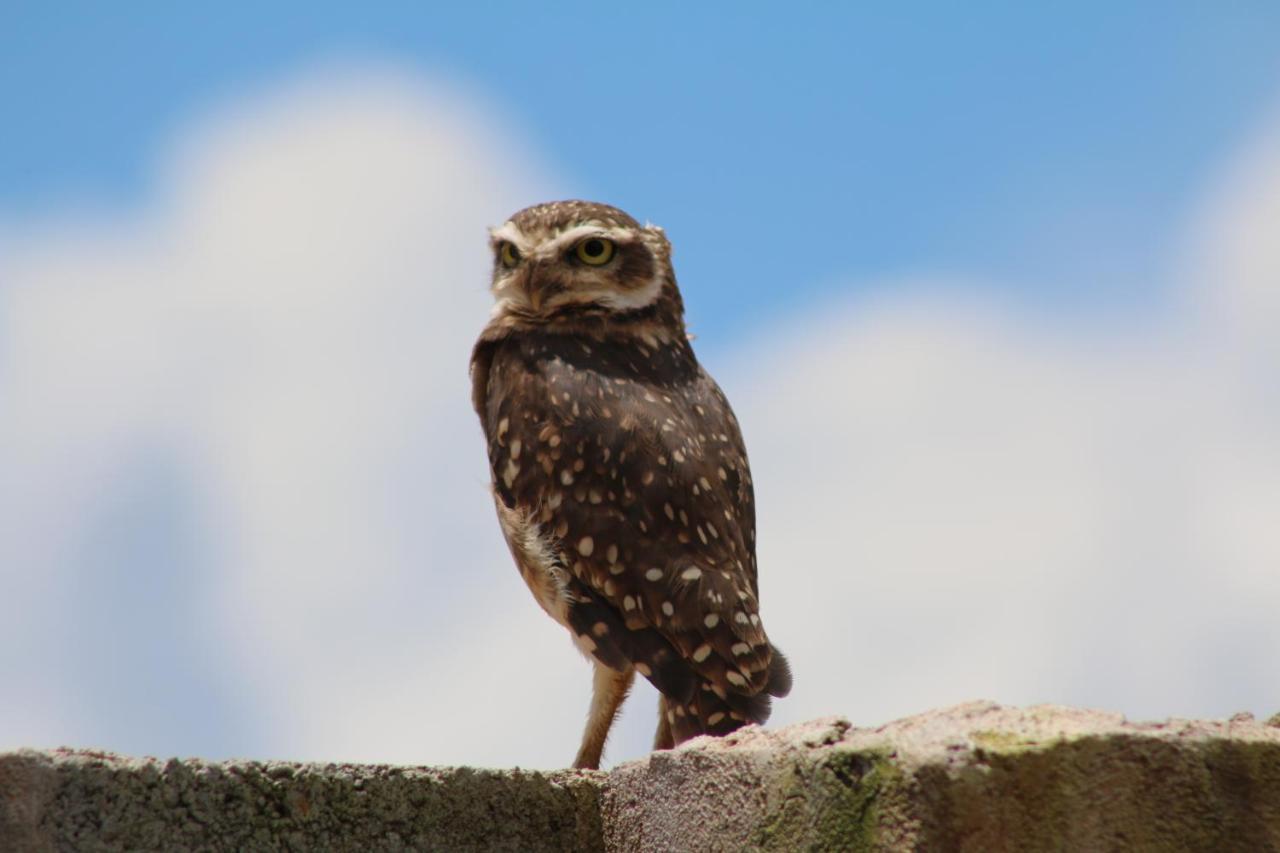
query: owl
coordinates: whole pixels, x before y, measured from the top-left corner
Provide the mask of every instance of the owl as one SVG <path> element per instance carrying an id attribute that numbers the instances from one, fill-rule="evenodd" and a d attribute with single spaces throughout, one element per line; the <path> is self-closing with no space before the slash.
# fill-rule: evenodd
<path id="1" fill-rule="evenodd" d="M 700 365 L 692 350 L 665 233 L 605 204 L 562 200 L 526 208 L 492 231 L 494 308 L 470 358 L 473 402 L 485 435 L 498 520 L 521 576 L 544 611 L 564 627 L 594 666 L 592 698 L 575 768 L 598 768 L 610 727 L 638 672 L 660 692 L 655 749 L 664 749 L 701 734 L 721 735 L 769 717 L 771 698 L 785 696 L 791 687 L 790 666 L 766 636 L 758 601 L 753 485 L 739 425 L 723 392 Z"/>

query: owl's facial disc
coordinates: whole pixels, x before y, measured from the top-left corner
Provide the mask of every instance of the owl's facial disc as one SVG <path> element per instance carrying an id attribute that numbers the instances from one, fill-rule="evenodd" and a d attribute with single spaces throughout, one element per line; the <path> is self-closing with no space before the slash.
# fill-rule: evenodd
<path id="1" fill-rule="evenodd" d="M 585 313 L 619 313 L 640 309 L 658 299 L 664 278 L 656 258 L 657 242 L 664 239 L 658 229 L 633 229 L 596 222 L 575 223 L 566 227 L 526 233 L 510 221 L 490 233 L 495 255 L 495 269 L 492 289 L 496 298 L 495 314 L 513 314 L 531 319 Z"/>

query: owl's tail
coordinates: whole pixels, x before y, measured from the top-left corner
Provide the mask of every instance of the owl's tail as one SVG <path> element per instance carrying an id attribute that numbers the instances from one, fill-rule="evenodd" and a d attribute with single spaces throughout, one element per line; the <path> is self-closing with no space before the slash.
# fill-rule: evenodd
<path id="1" fill-rule="evenodd" d="M 771 659 L 765 691 L 768 695 L 780 698 L 787 696 L 792 688 L 792 674 L 789 662 L 783 653 L 775 646 L 770 643 Z"/>
<path id="2" fill-rule="evenodd" d="M 702 681 L 689 701 L 683 702 L 667 697 L 661 708 L 675 744 L 703 734 L 723 736 L 751 723 L 764 724 L 771 714 L 771 698 L 787 696 L 792 686 L 792 676 L 789 663 L 780 650 L 770 645 L 771 659 L 765 689 L 751 696 L 737 693 L 708 681 Z"/>

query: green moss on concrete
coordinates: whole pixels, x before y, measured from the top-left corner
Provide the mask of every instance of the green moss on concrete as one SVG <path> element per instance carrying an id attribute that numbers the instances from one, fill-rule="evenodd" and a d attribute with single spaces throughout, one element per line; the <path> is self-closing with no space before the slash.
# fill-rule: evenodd
<path id="1" fill-rule="evenodd" d="M 1032 738 L 1020 733 L 1008 731 L 978 731 L 970 734 L 970 738 L 979 751 L 1000 754 L 1014 754 L 1026 751 L 1043 749 L 1047 744 L 1042 740 Z M 1049 745 L 1059 741 L 1049 741 Z"/>
<path id="2" fill-rule="evenodd" d="M 816 762 L 797 760 L 776 774 L 766 796 L 771 805 L 761 822 L 754 842 L 762 850 L 833 850 L 868 851 L 880 848 L 880 828 L 884 810 L 900 799 L 903 773 L 894 763 L 888 750 L 833 749 Z"/>

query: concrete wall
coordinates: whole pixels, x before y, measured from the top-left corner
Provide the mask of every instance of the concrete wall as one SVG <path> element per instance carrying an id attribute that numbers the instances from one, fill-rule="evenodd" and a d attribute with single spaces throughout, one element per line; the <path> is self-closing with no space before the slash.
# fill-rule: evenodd
<path id="1" fill-rule="evenodd" d="M 936 849 L 985 851 L 1055 849 L 1280 850 L 1280 728 L 1239 716 L 1228 722 L 1171 721 L 1133 725 L 1114 715 L 1049 706 L 1020 709 L 976 702 L 864 730 L 836 717 L 769 732 L 754 727 L 720 740 L 703 740 L 601 773 L 497 771 L 276 763 L 141 760 L 84 751 L 22 752 L 0 755 L 0 850 L 346 849 L 351 850 L 827 850 Z"/>

